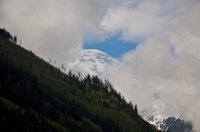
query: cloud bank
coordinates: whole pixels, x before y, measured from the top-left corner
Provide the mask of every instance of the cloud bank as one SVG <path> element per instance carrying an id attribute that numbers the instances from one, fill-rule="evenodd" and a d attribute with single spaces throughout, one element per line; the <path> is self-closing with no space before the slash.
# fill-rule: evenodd
<path id="1" fill-rule="evenodd" d="M 67 62 L 73 58 L 77 56 L 77 54 L 81 49 L 83 42 L 83 38 L 88 38 L 88 40 L 91 35 L 96 36 L 94 35 L 103 37 L 102 32 L 100 25 L 101 20 L 106 12 L 102 9 L 103 5 L 100 1 L 96 0 L 86 0 L 82 1 L 78 0 L 62 0 L 58 1 L 54 0 L 36 0 L 32 1 L 28 0 L 20 0 L 16 1 L 10 0 L 0 0 L 0 26 L 5 28 L 13 34 L 17 35 L 18 39 L 22 39 L 22 46 L 28 49 L 33 51 L 48 61 L 49 57 L 53 60 L 57 60 L 58 63 L 62 63 Z"/>
<path id="2" fill-rule="evenodd" d="M 57 65 L 61 67 L 61 63 L 66 63 L 75 59 L 80 51 L 85 40 L 99 41 L 103 41 L 115 34 L 121 33 L 121 40 L 126 41 L 139 42 L 138 46 L 134 49 L 127 53 L 121 59 L 129 65 L 131 67 L 121 68 L 119 76 L 113 75 L 106 76 L 113 84 L 117 90 L 121 92 L 127 100 L 132 100 L 133 103 L 137 103 L 140 108 L 156 108 L 158 112 L 164 116 L 179 116 L 183 119 L 192 121 L 194 125 L 194 131 L 200 131 L 199 122 L 200 124 L 200 116 L 199 112 L 200 108 L 198 101 L 200 98 L 200 85 L 199 81 L 200 75 L 200 29 L 199 25 L 200 21 L 200 2 L 197 0 L 167 0 L 154 1 L 144 0 L 83 0 L 61 0 L 57 1 L 53 0 L 36 0 L 32 1 L 28 0 L 0 0 L 0 27 L 5 28 L 13 34 L 18 36 L 18 39 L 22 39 L 22 46 L 34 52 L 48 61 L 49 57 L 53 61 L 57 60 Z M 158 95 L 159 99 L 155 99 L 155 94 Z"/>
<path id="3" fill-rule="evenodd" d="M 112 8 L 109 10 L 107 15 L 102 23 L 104 29 L 110 32 L 121 32 L 122 34 L 121 39 L 125 41 L 130 40 L 135 41 L 139 41 L 137 48 L 125 54 L 122 59 L 131 66 L 131 73 L 125 71 L 127 70 L 122 71 L 121 76 L 127 76 L 124 79 L 110 76 L 110 80 L 115 83 L 119 90 L 129 99 L 138 104 L 143 108 L 152 108 L 157 109 L 159 113 L 165 117 L 170 116 L 180 117 L 186 120 L 192 121 L 194 126 L 194 131 L 200 131 L 199 122 L 200 124 L 200 115 L 198 112 L 200 109 L 198 100 L 200 96 L 200 85 L 199 81 L 200 75 L 200 36 L 198 23 L 200 23 L 200 1 L 190 1 L 186 0 L 173 2 L 172 0 L 166 1 L 150 1 L 144 0 L 140 1 L 125 3 L 124 5 Z M 158 95 L 159 99 L 155 98 L 154 94 Z M 126 84 L 130 84 L 130 86 L 122 87 Z M 135 76 L 131 78 L 132 74 Z"/>

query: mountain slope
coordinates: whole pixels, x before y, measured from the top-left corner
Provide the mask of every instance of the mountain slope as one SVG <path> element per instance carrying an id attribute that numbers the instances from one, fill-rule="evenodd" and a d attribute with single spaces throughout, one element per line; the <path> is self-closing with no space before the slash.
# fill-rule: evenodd
<path id="1" fill-rule="evenodd" d="M 96 76 L 91 76 L 89 75 L 82 79 L 78 76 L 70 72 L 67 76 L 58 69 L 38 57 L 30 51 L 28 51 L 16 44 L 11 42 L 0 35 L 0 108 L 0 128 L 10 131 L 122 131 L 145 132 L 157 132 L 156 128 L 152 126 L 138 115 L 136 106 L 134 109 L 132 104 L 125 101 L 117 91 L 113 87 L 108 80 L 104 82 Z"/>

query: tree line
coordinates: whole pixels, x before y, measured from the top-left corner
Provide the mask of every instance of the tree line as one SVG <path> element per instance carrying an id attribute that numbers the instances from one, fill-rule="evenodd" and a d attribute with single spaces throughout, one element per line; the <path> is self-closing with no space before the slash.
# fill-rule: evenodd
<path id="1" fill-rule="evenodd" d="M 3 37 L 12 42 L 17 43 L 17 36 L 12 36 L 8 31 L 3 28 L 2 30 L 0 27 L 0 33 Z"/>

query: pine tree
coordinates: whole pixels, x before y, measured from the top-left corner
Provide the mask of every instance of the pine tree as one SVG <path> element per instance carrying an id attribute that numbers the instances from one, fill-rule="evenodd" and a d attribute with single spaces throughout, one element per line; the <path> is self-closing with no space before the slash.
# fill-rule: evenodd
<path id="1" fill-rule="evenodd" d="M 17 36 L 14 36 L 14 43 L 17 43 Z"/>
<path id="2" fill-rule="evenodd" d="M 134 110 L 136 115 L 138 115 L 137 103 L 136 105 L 135 103 Z"/>

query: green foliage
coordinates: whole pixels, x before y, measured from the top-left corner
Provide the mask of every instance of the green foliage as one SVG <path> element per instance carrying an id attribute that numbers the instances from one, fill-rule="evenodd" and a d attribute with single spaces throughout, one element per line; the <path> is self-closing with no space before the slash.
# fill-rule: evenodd
<path id="1" fill-rule="evenodd" d="M 137 112 L 137 104 L 133 109 L 133 104 L 128 102 L 116 91 L 108 80 L 103 81 L 98 77 L 88 75 L 82 79 L 80 73 L 77 75 L 73 74 L 70 69 L 69 74 L 64 74 L 57 68 L 51 65 L 31 52 L 9 41 L 4 37 L 0 35 L 0 109 L 1 107 L 0 116 L 0 126 L 6 130 L 11 131 L 103 131 L 108 132 L 112 131 L 143 132 L 156 132 L 158 130 L 140 117 Z M 63 65 L 61 70 L 65 69 Z"/>

